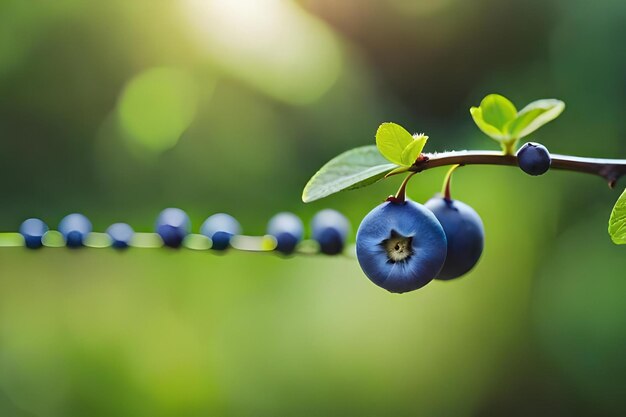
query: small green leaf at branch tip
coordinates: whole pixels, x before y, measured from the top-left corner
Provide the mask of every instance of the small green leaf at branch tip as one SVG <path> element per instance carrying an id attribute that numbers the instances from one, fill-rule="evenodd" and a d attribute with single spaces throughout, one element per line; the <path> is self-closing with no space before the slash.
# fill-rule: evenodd
<path id="1" fill-rule="evenodd" d="M 519 112 L 516 119 L 508 123 L 505 127 L 505 132 L 512 137 L 519 138 L 526 137 L 544 125 L 558 117 L 562 113 L 565 108 L 565 102 L 554 99 L 542 99 L 530 103 Z"/>
<path id="2" fill-rule="evenodd" d="M 491 125 L 484 120 L 483 111 L 480 107 L 470 107 L 470 113 L 475 123 L 483 133 L 497 141 L 507 140 L 507 136 L 501 131 L 497 128 Z"/>
<path id="3" fill-rule="evenodd" d="M 608 230 L 610 236 L 613 242 L 620 245 L 626 244 L 626 189 L 624 191 L 617 201 L 611 213 L 609 221 Z"/>
<path id="4" fill-rule="evenodd" d="M 408 131 L 398 124 L 388 122 L 380 125 L 376 133 L 376 144 L 379 151 L 386 159 L 395 164 L 403 166 L 411 166 L 416 160 L 421 153 L 429 137 L 423 134 L 411 135 Z"/>
<path id="5" fill-rule="evenodd" d="M 481 101 L 480 106 L 481 111 L 484 122 L 496 128 L 502 133 L 506 124 L 517 117 L 517 110 L 511 101 L 505 97 L 498 94 L 489 94 Z"/>
<path id="6" fill-rule="evenodd" d="M 420 155 L 429 137 L 422 134 L 418 134 L 413 136 L 413 141 L 406 146 L 401 155 L 401 165 L 408 167 L 414 164 Z"/>
<path id="7" fill-rule="evenodd" d="M 486 135 L 500 142 L 508 142 L 502 145 L 504 151 L 508 154 L 510 149 L 514 147 L 517 140 L 529 135 L 542 126 L 559 116 L 565 108 L 564 102 L 554 99 L 543 99 L 532 102 L 518 112 L 513 104 L 505 97 L 495 94 L 490 94 L 482 100 L 479 107 L 471 107 L 470 112 L 475 123 Z"/>
<path id="8" fill-rule="evenodd" d="M 380 153 L 376 146 L 371 145 L 356 148 L 345 152 L 334 158 L 324 165 L 309 181 L 303 190 L 302 199 L 305 203 L 315 201 L 340 191 L 359 188 L 372 184 L 384 178 L 386 173 L 398 167 L 398 165 L 389 163 Z"/>
<path id="9" fill-rule="evenodd" d="M 493 139 L 498 141 L 502 141 L 510 139 L 504 129 L 507 124 L 516 118 L 517 111 L 514 105 L 506 98 L 497 94 L 490 94 L 482 100 L 479 107 L 471 107 L 470 112 L 474 121 L 481 131 Z"/>

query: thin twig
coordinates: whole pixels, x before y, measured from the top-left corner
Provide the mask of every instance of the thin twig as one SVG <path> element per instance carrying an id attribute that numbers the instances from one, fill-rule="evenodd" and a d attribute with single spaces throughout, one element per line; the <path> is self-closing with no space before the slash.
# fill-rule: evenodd
<path id="1" fill-rule="evenodd" d="M 494 151 L 453 151 L 440 153 L 424 154 L 422 159 L 409 168 L 409 171 L 416 172 L 421 172 L 433 168 L 451 165 L 493 165 L 518 166 L 517 157 L 513 155 L 505 155 L 500 152 Z M 551 154 L 552 161 L 550 169 L 564 170 L 592 174 L 599 176 L 606 180 L 610 187 L 613 188 L 618 180 L 626 174 L 626 160 L 622 159 L 609 159 L 578 157 L 555 154 Z"/>

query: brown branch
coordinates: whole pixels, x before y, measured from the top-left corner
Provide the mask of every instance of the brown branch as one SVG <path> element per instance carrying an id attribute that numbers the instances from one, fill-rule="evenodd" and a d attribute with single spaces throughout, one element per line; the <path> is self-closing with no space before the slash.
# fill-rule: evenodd
<path id="1" fill-rule="evenodd" d="M 421 172 L 433 168 L 457 164 L 462 165 L 493 165 L 518 166 L 517 157 L 513 155 L 505 155 L 500 152 L 492 151 L 454 151 L 441 153 L 425 154 L 412 166 L 408 170 L 412 172 Z M 557 154 L 551 154 L 552 161 L 550 169 L 565 170 L 597 175 L 605 179 L 612 189 L 618 180 L 626 174 L 626 159 L 608 159 L 577 157 Z"/>

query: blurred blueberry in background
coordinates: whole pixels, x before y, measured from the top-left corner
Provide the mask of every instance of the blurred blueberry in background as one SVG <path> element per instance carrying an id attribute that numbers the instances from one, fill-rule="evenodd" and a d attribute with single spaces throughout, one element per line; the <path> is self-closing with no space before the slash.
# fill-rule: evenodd
<path id="1" fill-rule="evenodd" d="M 48 226 L 41 220 L 36 218 L 31 218 L 24 221 L 21 225 L 19 230 L 20 234 L 24 237 L 25 244 L 27 248 L 34 249 L 42 247 L 42 239 L 44 235 L 48 230 Z"/>
<path id="2" fill-rule="evenodd" d="M 191 224 L 189 217 L 183 210 L 176 208 L 167 208 L 160 213 L 157 219 L 156 226 L 156 233 L 159 234 L 165 245 L 173 248 L 177 248 L 181 246 L 184 239 L 190 232 Z"/>
<path id="3" fill-rule="evenodd" d="M 218 213 L 207 218 L 200 228 L 200 233 L 206 236 L 212 240 L 212 249 L 219 250 L 224 250 L 228 248 L 232 236 L 241 234 L 241 227 L 238 221 L 233 217 L 224 213 Z"/>
<path id="4" fill-rule="evenodd" d="M 76 213 L 68 215 L 62 219 L 58 227 L 58 231 L 62 234 L 68 247 L 75 248 L 83 246 L 86 237 L 92 230 L 92 225 L 88 218 L 82 214 Z"/>
<path id="5" fill-rule="evenodd" d="M 127 248 L 134 234 L 134 231 L 131 226 L 125 223 L 115 223 L 108 228 L 106 232 L 110 236 L 112 243 L 112 247 L 120 249 Z"/>
<path id="6" fill-rule="evenodd" d="M 344 215 L 337 211 L 332 209 L 326 209 L 317 213 L 313 218 L 311 222 L 311 228 L 312 238 L 319 243 L 321 252 L 328 255 L 336 255 L 343 251 L 347 238 L 351 228 L 348 220 Z"/>
<path id="7" fill-rule="evenodd" d="M 276 214 L 276 215 L 270 219 L 267 228 L 267 234 L 275 237 L 277 242 L 276 250 L 284 254 L 290 254 L 294 252 L 298 243 L 302 240 L 304 232 L 303 223 L 299 217 L 292 213 L 286 212 Z"/>

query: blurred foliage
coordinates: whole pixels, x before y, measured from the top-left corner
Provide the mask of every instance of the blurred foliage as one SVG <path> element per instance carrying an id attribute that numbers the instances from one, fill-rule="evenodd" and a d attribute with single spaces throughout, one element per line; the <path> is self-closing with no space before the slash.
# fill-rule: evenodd
<path id="1" fill-rule="evenodd" d="M 282 210 L 294 210 L 307 222 L 317 210 L 330 206 L 347 214 L 355 226 L 372 207 L 397 188 L 399 179 L 390 179 L 364 190 L 347 192 L 306 206 L 300 202 L 302 187 L 319 166 L 344 150 L 373 143 L 378 124 L 389 120 L 430 136 L 425 151 L 498 147 L 476 128 L 467 110 L 488 93 L 497 92 L 520 104 L 544 96 L 565 100 L 568 110 L 530 139 L 544 143 L 551 151 L 586 156 L 625 157 L 626 55 L 619 42 L 626 38 L 626 3 L 619 0 L 476 1 L 444 0 L 283 0 L 77 1 L 0 1 L 0 144 L 1 230 L 15 231 L 25 217 L 40 216 L 54 228 L 63 215 L 79 210 L 92 218 L 96 231 L 123 220 L 140 230 L 151 230 L 157 212 L 173 205 L 188 210 L 195 228 L 210 214 L 223 210 L 239 218 L 247 234 L 263 233 L 268 217 Z M 558 171 L 533 179 L 510 167 L 468 167 L 456 171 L 453 194 L 480 212 L 487 231 L 485 254 L 475 271 L 458 282 L 434 282 L 421 291 L 401 296 L 387 294 L 368 282 L 352 259 L 309 257 L 287 259 L 263 255 L 134 250 L 128 252 L 0 249 L 0 416 L 246 416 L 250 415 L 545 416 L 625 415 L 626 329 L 623 300 L 624 256 L 606 235 L 606 221 L 617 195 L 596 178 Z M 422 202 L 438 190 L 446 169 L 426 172 L 413 179 L 408 195 Z"/>

